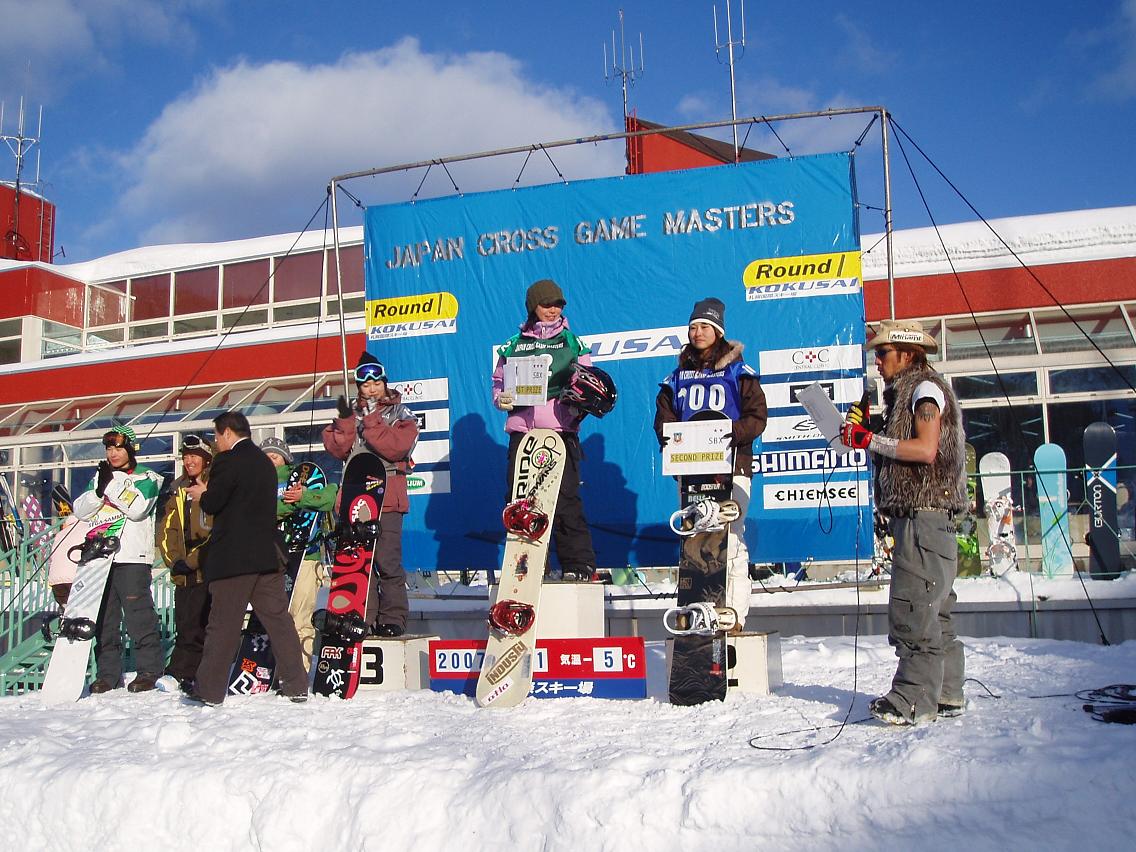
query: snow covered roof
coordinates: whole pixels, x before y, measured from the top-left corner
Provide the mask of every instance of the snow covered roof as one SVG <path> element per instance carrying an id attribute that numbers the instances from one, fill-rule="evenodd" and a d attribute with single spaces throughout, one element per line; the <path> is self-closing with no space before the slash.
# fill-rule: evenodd
<path id="1" fill-rule="evenodd" d="M 1136 206 L 1128 206 L 995 219 L 988 220 L 990 227 L 980 221 L 940 226 L 938 230 L 948 247 L 956 270 L 963 271 L 1011 267 L 1019 265 L 1002 240 L 1028 265 L 1080 262 L 1136 256 Z M 893 237 L 894 270 L 897 277 L 950 273 L 951 269 L 935 229 L 926 227 L 895 231 Z M 871 280 L 887 278 L 886 244 L 881 233 L 862 235 L 864 279 Z"/>

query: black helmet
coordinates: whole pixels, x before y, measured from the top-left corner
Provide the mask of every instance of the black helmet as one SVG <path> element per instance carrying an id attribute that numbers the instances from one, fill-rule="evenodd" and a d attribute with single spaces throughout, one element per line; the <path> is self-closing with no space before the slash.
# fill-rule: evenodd
<path id="1" fill-rule="evenodd" d="M 617 390 L 614 382 L 609 374 L 599 368 L 586 366 L 576 363 L 573 367 L 573 374 L 568 384 L 561 392 L 559 396 L 560 401 L 579 409 L 584 412 L 601 418 L 614 408 L 617 397 Z"/>

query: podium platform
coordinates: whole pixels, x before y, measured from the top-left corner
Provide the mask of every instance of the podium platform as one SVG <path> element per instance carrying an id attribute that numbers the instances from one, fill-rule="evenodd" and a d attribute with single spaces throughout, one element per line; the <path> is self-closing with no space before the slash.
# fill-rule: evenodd
<path id="1" fill-rule="evenodd" d="M 391 691 L 429 689 L 430 677 L 429 642 L 440 638 L 436 635 L 406 635 L 393 638 L 369 638 L 363 642 L 358 690 Z"/>

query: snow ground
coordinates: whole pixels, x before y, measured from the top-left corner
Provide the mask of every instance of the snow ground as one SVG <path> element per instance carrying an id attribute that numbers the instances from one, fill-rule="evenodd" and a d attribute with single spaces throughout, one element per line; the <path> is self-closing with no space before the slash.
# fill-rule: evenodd
<path id="1" fill-rule="evenodd" d="M 511 711 L 479 710 L 468 698 L 427 692 L 363 693 L 350 702 L 314 698 L 299 706 L 271 696 L 235 697 L 216 710 L 188 705 L 175 693 L 130 694 L 122 690 L 48 710 L 34 695 L 0 699 L 0 822 L 16 848 L 42 850 L 106 849 L 427 850 L 692 850 L 775 849 L 894 850 L 1131 849 L 1133 791 L 1136 787 L 1136 727 L 1094 722 L 1071 692 L 1135 680 L 1136 641 L 1110 647 L 1050 640 L 968 639 L 968 672 L 1001 698 L 969 682 L 967 715 L 914 729 L 897 729 L 870 722 L 834 727 L 851 707 L 851 721 L 864 719 L 867 701 L 886 687 L 895 665 L 885 638 L 782 639 L 785 683 L 772 697 L 732 693 L 725 703 L 683 709 L 666 704 L 661 643 L 651 643 L 650 700 L 633 702 L 592 699 L 532 700 Z"/>

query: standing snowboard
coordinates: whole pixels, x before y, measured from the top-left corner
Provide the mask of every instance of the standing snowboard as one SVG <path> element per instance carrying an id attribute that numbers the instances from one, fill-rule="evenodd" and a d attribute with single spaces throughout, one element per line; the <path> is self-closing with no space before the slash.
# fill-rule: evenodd
<path id="1" fill-rule="evenodd" d="M 670 659 L 669 697 L 671 704 L 686 706 L 725 699 L 727 690 L 727 646 L 724 632 L 737 615 L 725 606 L 729 541 L 729 524 L 738 517 L 738 505 L 732 501 L 732 474 L 720 473 L 679 476 L 680 509 L 671 516 L 670 526 L 681 538 L 677 590 L 677 607 L 674 627 L 668 627 L 675 634 Z M 706 411 L 695 415 L 692 420 L 725 418 L 718 412 Z M 716 616 L 707 619 L 712 607 Z"/>
<path id="2" fill-rule="evenodd" d="M 987 553 L 991 573 L 999 578 L 1017 567 L 1017 556 L 1013 518 L 1013 505 L 1009 459 L 1005 454 L 998 452 L 984 455 L 980 463 L 980 470 L 989 538 Z"/>
<path id="3" fill-rule="evenodd" d="M 336 543 L 327 608 L 313 612 L 312 622 L 319 633 L 313 684 L 313 693 L 328 696 L 335 695 L 345 699 L 353 697 L 359 682 L 362 643 L 367 634 L 366 613 L 386 484 L 386 472 L 382 459 L 367 450 L 358 450 L 348 459 L 341 484 L 339 518 L 334 534 Z"/>
<path id="4" fill-rule="evenodd" d="M 105 535 L 107 528 L 103 527 L 90 532 L 83 543 L 72 548 L 68 555 L 78 566 L 45 675 L 41 692 L 44 704 L 74 703 L 82 694 L 89 663 L 92 644 L 109 574 L 114 557 L 119 548 L 119 539 L 113 535 Z"/>
<path id="5" fill-rule="evenodd" d="M 1049 443 L 1039 446 L 1034 454 L 1042 543 L 1042 564 L 1045 572 L 1049 577 L 1073 575 L 1074 570 L 1069 529 L 1066 471 L 1067 462 L 1064 450 L 1058 445 Z"/>
<path id="6" fill-rule="evenodd" d="M 1088 539 L 1090 554 L 1090 573 L 1096 579 L 1114 579 L 1119 576 L 1120 566 L 1119 535 L 1117 513 L 1117 440 L 1114 428 L 1105 422 L 1094 422 L 1086 428 L 1083 437 L 1086 500 L 1089 504 L 1091 521 Z"/>
<path id="7" fill-rule="evenodd" d="M 549 429 L 534 429 L 524 435 L 518 446 L 513 467 L 511 500 L 503 511 L 506 540 L 501 576 L 495 600 L 490 609 L 488 642 L 476 689 L 477 706 L 510 707 L 521 703 L 531 690 L 536 637 L 535 622 L 557 501 L 566 458 L 565 445 L 560 435 Z"/>
<path id="8" fill-rule="evenodd" d="M 957 518 L 958 566 L 957 575 L 962 577 L 981 576 L 982 566 L 977 534 L 977 473 L 976 450 L 968 442 L 965 446 L 965 458 L 967 505 L 965 513 Z"/>
<path id="9" fill-rule="evenodd" d="M 250 611 L 247 624 L 242 632 L 242 640 L 230 673 L 228 694 L 249 694 L 266 692 L 271 688 L 275 674 L 275 659 L 267 632 L 256 616 Z M 287 562 L 285 578 L 286 592 L 290 597 L 300 563 L 312 538 L 316 535 L 321 513 L 313 511 L 296 511 L 283 519 L 279 525 L 283 534 Z M 321 469 L 312 462 L 303 462 L 293 468 L 283 486 L 282 491 L 298 484 L 308 489 L 322 489 L 326 483 L 326 477 Z"/>

